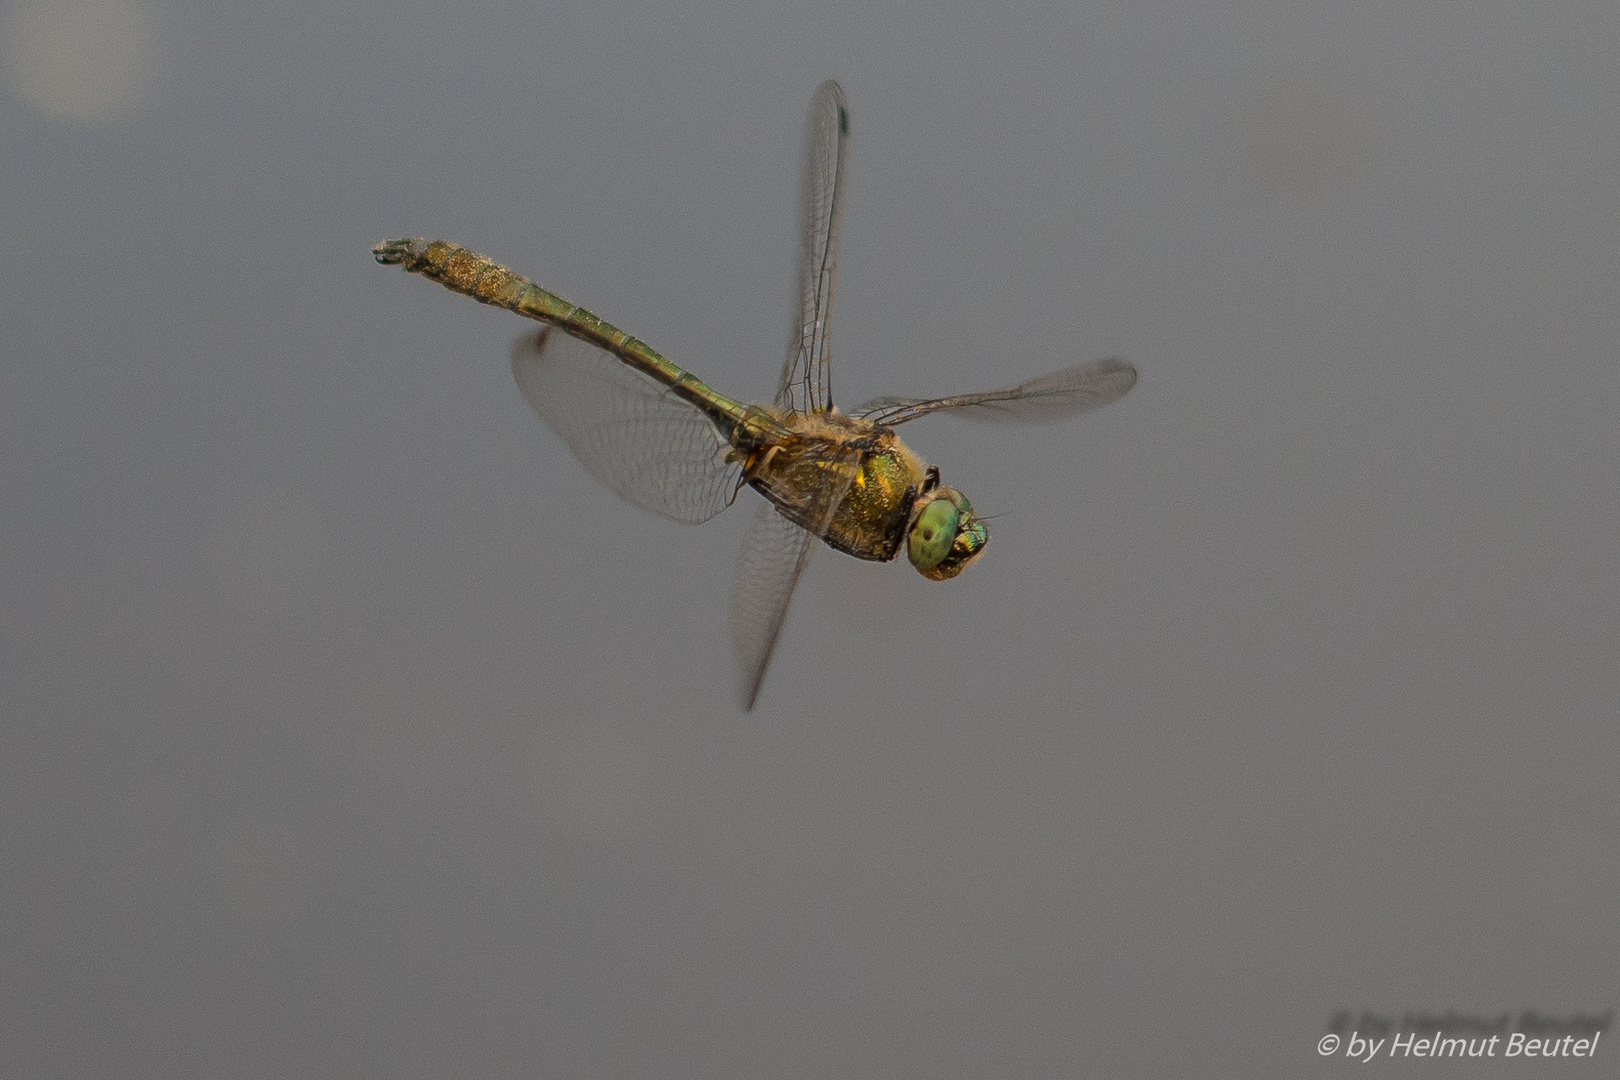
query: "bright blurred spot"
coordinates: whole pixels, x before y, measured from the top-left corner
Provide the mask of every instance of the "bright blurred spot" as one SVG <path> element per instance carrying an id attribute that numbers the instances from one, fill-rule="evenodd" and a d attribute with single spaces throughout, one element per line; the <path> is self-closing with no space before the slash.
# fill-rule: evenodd
<path id="1" fill-rule="evenodd" d="M 7 87 L 26 102 L 60 120 L 79 123 L 108 123 L 132 115 L 145 103 L 156 76 L 161 53 L 156 21 L 142 0 L 20 0 L 7 15 L 0 39 L 0 64 Z"/>

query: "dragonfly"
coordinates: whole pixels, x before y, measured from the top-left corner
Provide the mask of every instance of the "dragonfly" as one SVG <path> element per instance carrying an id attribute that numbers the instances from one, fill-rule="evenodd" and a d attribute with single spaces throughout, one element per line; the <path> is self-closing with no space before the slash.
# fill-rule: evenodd
<path id="1" fill-rule="evenodd" d="M 953 579 L 985 553 L 990 531 L 967 498 L 900 441 L 895 429 L 918 418 L 946 412 L 976 420 L 1020 423 L 1060 419 L 1117 400 L 1136 384 L 1137 370 L 1119 358 L 1082 363 L 1002 389 L 932 398 L 881 397 L 845 413 L 833 405 L 830 341 L 836 267 L 846 199 L 851 136 L 847 96 L 832 79 L 815 90 L 809 115 L 802 181 L 801 246 L 792 333 L 771 403 L 749 403 L 725 396 L 622 330 L 480 254 L 444 240 L 385 240 L 372 251 L 377 262 L 421 275 L 454 291 L 545 324 L 512 346 L 512 367 L 517 384 L 535 413 L 552 428 L 591 475 L 631 504 L 682 523 L 703 523 L 732 505 L 745 486 L 764 496 L 744 536 L 728 601 L 741 709 L 755 706 L 798 581 L 820 544 L 860 559 L 890 562 L 903 550 L 911 565 L 932 582 Z"/>

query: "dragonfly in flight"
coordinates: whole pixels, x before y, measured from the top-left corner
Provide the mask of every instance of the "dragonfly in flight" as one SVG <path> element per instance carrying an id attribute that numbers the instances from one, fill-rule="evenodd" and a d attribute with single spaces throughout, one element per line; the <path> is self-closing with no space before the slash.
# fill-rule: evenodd
<path id="1" fill-rule="evenodd" d="M 373 249 L 376 261 L 417 273 L 457 292 L 546 324 L 513 345 L 511 366 L 524 397 L 595 478 L 634 505 L 687 524 L 706 521 L 731 505 L 745 485 L 763 495 L 739 553 L 728 607 L 742 709 L 754 707 L 797 583 L 819 543 L 864 560 L 890 561 L 903 550 L 912 566 L 931 581 L 951 580 L 983 554 L 990 534 L 968 500 L 899 440 L 897 426 L 946 410 L 975 420 L 1023 422 L 1054 420 L 1114 401 L 1131 389 L 1138 374 L 1119 358 L 1083 363 L 1003 389 L 933 398 L 878 398 L 846 413 L 833 406 L 829 334 L 850 148 L 849 109 L 841 87 L 830 79 L 815 91 L 810 111 L 803 177 L 801 251 L 793 330 L 775 394 L 770 404 L 752 404 L 722 395 L 636 338 L 487 258 L 445 240 L 387 240 Z"/>

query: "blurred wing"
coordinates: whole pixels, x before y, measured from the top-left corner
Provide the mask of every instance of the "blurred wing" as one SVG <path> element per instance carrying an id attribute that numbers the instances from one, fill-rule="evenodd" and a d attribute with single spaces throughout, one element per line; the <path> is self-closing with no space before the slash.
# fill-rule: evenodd
<path id="1" fill-rule="evenodd" d="M 1037 423 L 1060 419 L 1110 403 L 1125 395 L 1137 382 L 1136 368 L 1119 358 L 1077 365 L 1005 389 L 933 399 L 879 398 L 861 405 L 853 415 L 890 427 L 936 412 L 950 410 L 965 418 L 991 422 Z"/>
<path id="2" fill-rule="evenodd" d="M 774 403 L 800 413 L 831 409 L 829 334 L 838 246 L 845 198 L 850 132 L 847 102 L 839 84 L 829 79 L 815 91 L 809 115 L 802 192 L 802 245 L 797 294 L 796 319 Z"/>
<path id="3" fill-rule="evenodd" d="M 818 539 L 809 531 L 783 517 L 769 501 L 762 503 L 747 531 L 739 555 L 732 586 L 729 608 L 733 649 L 737 664 L 739 701 L 744 711 L 752 711 L 798 581 L 814 552 Z"/>
<path id="4" fill-rule="evenodd" d="M 745 711 L 751 711 L 757 698 L 798 581 L 848 491 L 860 461 L 860 452 L 852 450 L 828 459 L 827 476 L 840 478 L 817 493 L 798 509 L 807 514 L 813 506 L 820 521 L 815 529 L 807 529 L 788 519 L 769 501 L 762 505 L 749 526 L 741 548 L 731 590 L 729 610 L 734 655 L 738 666 L 739 701 Z"/>
<path id="5" fill-rule="evenodd" d="M 743 480 L 740 466 L 725 459 L 730 445 L 700 409 L 667 393 L 667 388 L 593 345 L 549 327 L 519 339 L 512 348 L 512 365 L 517 384 L 535 412 L 558 434 L 591 475 L 632 504 L 684 523 L 704 522 L 731 504 Z"/>

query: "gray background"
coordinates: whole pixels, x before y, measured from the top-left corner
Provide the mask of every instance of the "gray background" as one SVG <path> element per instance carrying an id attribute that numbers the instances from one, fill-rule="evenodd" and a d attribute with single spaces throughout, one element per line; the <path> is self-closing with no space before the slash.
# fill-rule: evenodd
<path id="1" fill-rule="evenodd" d="M 136 0 L 12 0 L 0 45 L 0 325 L 0 1072 L 9 1077 L 485 1077 L 1613 1075 L 1620 1031 L 1591 1063 L 1356 1066 L 1315 1053 L 1336 1011 L 1604 1013 L 1620 1003 L 1617 663 L 1620 8 L 1610 3 L 764 4 L 159 4 Z M 1114 353 L 1139 364 L 1139 387 L 1108 410 L 1048 429 L 988 429 L 941 417 L 907 429 L 908 441 L 998 520 L 988 557 L 954 584 L 824 554 L 807 578 L 756 714 L 736 713 L 723 611 L 747 508 L 687 529 L 620 505 L 527 410 L 505 360 L 522 322 L 370 261 L 384 236 L 447 236 L 517 268 L 638 335 L 729 394 L 767 396 L 787 336 L 802 121 L 814 86 L 831 75 L 848 89 L 856 138 L 834 337 L 840 400 L 978 389 Z"/>

